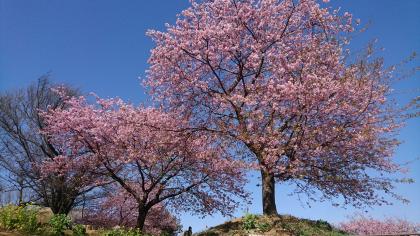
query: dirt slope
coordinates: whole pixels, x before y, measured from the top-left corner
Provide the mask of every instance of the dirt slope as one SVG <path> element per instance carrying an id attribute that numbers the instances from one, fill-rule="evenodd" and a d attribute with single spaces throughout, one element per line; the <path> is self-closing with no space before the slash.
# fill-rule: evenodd
<path id="1" fill-rule="evenodd" d="M 194 234 L 196 236 L 347 236 L 348 234 L 341 232 L 333 227 L 328 223 L 320 220 L 316 221 L 304 219 L 300 219 L 292 216 L 283 215 L 277 216 L 267 216 L 247 215 L 247 216 L 229 221 L 217 226 L 208 229 L 208 230 Z"/>

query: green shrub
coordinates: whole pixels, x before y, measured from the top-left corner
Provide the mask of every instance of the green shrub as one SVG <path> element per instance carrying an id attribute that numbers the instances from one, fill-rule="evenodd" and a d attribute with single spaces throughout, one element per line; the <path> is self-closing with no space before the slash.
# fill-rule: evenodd
<path id="1" fill-rule="evenodd" d="M 257 216 L 253 214 L 246 213 L 244 219 L 243 218 L 242 228 L 245 230 L 251 230 L 257 228 Z"/>
<path id="2" fill-rule="evenodd" d="M 315 226 L 321 229 L 331 230 L 333 229 L 331 225 L 326 221 L 322 220 L 318 220 L 315 222 Z"/>
<path id="3" fill-rule="evenodd" d="M 105 231 L 102 235 L 105 236 L 141 236 L 143 235 L 140 230 L 136 229 L 131 229 L 133 228 L 127 229 L 122 228 L 118 229 L 114 229 Z"/>
<path id="4" fill-rule="evenodd" d="M 18 212 L 18 206 L 9 205 L 2 207 L 0 211 L 0 227 L 7 230 L 16 229 L 16 228 L 18 224 L 18 220 L 16 216 Z"/>
<path id="5" fill-rule="evenodd" d="M 259 218 L 257 215 L 246 213 L 243 220 L 242 225 L 242 229 L 247 231 L 255 229 L 261 232 L 266 232 L 270 230 L 271 226 L 269 223 L 265 222 L 261 222 L 261 219 L 257 219 Z"/>
<path id="6" fill-rule="evenodd" d="M 63 214 L 58 214 L 56 215 L 55 215 L 50 219 L 49 224 L 51 228 L 51 233 L 54 235 L 61 236 L 59 235 L 64 235 L 64 230 L 69 229 L 71 224 L 71 220 L 70 219 L 67 215 Z"/>
<path id="7" fill-rule="evenodd" d="M 83 225 L 77 224 L 75 226 L 74 224 L 72 228 L 73 234 L 73 236 L 85 236 L 86 234 L 86 229 Z"/>
<path id="8" fill-rule="evenodd" d="M 8 205 L 0 208 L 0 227 L 7 230 L 17 230 L 22 231 L 28 233 L 35 233 L 39 229 L 39 225 L 37 221 L 37 210 L 30 205 L 24 206 Z"/>
<path id="9" fill-rule="evenodd" d="M 39 227 L 39 225 L 37 221 L 37 210 L 32 208 L 21 208 L 20 214 L 17 215 L 18 220 L 20 223 L 19 230 L 29 233 L 33 233 L 37 231 Z"/>

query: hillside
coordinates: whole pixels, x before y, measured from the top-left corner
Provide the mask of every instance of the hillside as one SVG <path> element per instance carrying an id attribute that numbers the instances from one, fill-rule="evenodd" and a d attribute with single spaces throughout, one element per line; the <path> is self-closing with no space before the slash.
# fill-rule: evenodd
<path id="1" fill-rule="evenodd" d="M 336 229 L 327 222 L 320 220 L 317 221 L 302 219 L 287 215 L 273 216 L 246 215 L 245 217 L 239 218 L 232 220 L 193 235 L 198 236 L 271 236 L 344 236 L 349 234 L 340 231 Z"/>

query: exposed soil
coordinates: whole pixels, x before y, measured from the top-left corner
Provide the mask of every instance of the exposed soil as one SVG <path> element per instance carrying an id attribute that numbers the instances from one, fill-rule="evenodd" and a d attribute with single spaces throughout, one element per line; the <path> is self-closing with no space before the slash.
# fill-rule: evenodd
<path id="1" fill-rule="evenodd" d="M 275 216 L 253 216 L 251 215 L 229 221 L 217 226 L 210 228 L 207 230 L 194 234 L 196 236 L 299 236 L 303 235 L 308 236 L 346 236 L 347 234 L 336 229 L 327 222 L 319 220 L 317 221 L 297 218 L 292 216 L 283 215 Z"/>

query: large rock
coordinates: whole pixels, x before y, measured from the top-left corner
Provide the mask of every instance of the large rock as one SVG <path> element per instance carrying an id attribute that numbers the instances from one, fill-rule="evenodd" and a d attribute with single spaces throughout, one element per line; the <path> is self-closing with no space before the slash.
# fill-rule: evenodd
<path id="1" fill-rule="evenodd" d="M 51 209 L 52 208 L 44 207 L 40 207 L 38 211 L 37 218 L 37 222 L 41 224 L 47 224 L 54 215 L 54 214 Z"/>
<path id="2" fill-rule="evenodd" d="M 49 207 L 45 207 L 37 205 L 28 205 L 24 207 L 28 210 L 35 210 L 37 213 L 37 222 L 41 224 L 47 224 L 54 215 L 53 211 Z"/>

